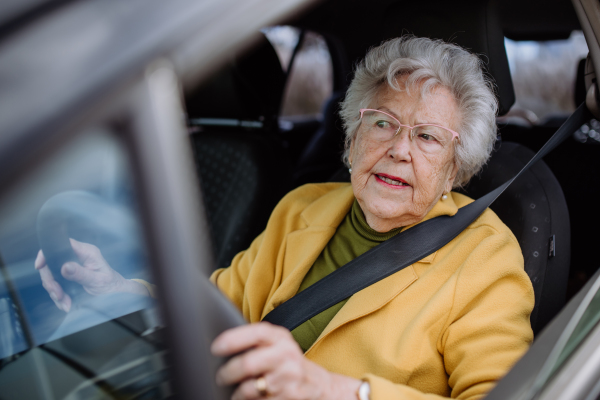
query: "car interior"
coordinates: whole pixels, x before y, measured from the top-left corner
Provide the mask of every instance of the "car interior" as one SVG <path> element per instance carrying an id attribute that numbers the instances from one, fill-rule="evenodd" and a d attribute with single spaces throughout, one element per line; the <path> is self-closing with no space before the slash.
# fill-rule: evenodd
<path id="1" fill-rule="evenodd" d="M 201 2 L 182 0 L 148 6 L 143 2 L 107 7 L 94 0 L 75 2 L 40 0 L 18 3 L 0 15 L 0 54 L 12 56 L 0 69 L 0 79 L 12 94 L 19 83 L 31 101 L 17 110 L 6 105 L 19 104 L 19 95 L 0 102 L 0 165 L 0 255 L 0 398 L 173 398 L 229 398 L 231 388 L 216 388 L 213 377 L 220 360 L 208 355 L 208 344 L 221 330 L 244 323 L 205 278 L 217 268 L 224 268 L 263 231 L 274 207 L 287 192 L 307 183 L 349 182 L 350 176 L 341 159 L 344 134 L 338 111 L 356 64 L 370 48 L 388 39 L 407 34 L 444 39 L 477 53 L 494 82 L 499 105 L 498 140 L 489 163 L 460 192 L 477 200 L 518 173 L 579 105 L 587 101 L 596 82 L 592 64 L 597 44 L 571 60 L 567 107 L 539 118 L 518 99 L 524 81 L 517 79 L 509 45 L 529 46 L 529 62 L 543 64 L 531 49 L 534 44 L 561 43 L 586 28 L 570 0 L 463 0 L 459 1 L 337 0 L 283 2 L 256 0 L 245 9 L 230 1 L 219 1 L 221 23 L 216 28 Z M 535 306 L 531 320 L 536 339 L 529 353 L 488 398 L 506 398 L 535 377 L 552 375 L 540 365 L 557 341 L 564 344 L 563 331 L 575 329 L 570 316 L 583 314 L 578 303 L 600 306 L 600 296 L 592 297 L 600 270 L 595 261 L 596 238 L 592 228 L 600 224 L 600 216 L 591 207 L 600 193 L 597 182 L 600 123 L 594 118 L 518 178 L 491 206 L 519 241 L 535 293 Z M 80 240 L 106 242 L 102 251 L 113 265 L 123 264 L 128 277 L 158 283 L 157 301 L 124 296 L 112 297 L 110 311 L 91 300 L 68 317 L 58 311 L 43 289 L 33 263 L 39 247 L 65 245 L 65 238 L 41 233 L 44 214 L 79 220 L 77 201 L 95 204 L 84 216 L 107 233 L 99 239 L 82 233 Z M 83 62 L 55 63 L 47 75 L 35 75 L 21 65 L 43 66 L 48 59 L 65 60 L 49 52 L 43 39 L 26 36 L 28 28 L 49 26 L 39 31 L 68 43 Z M 565 77 L 544 75 L 540 79 L 546 87 Z M 11 48 L 11 41 L 30 45 L 26 51 Z M 211 27 L 216 33 L 201 35 L 198 27 Z M 596 312 L 586 330 L 588 334 L 600 317 Z M 153 28 L 164 21 L 170 22 L 163 32 Z M 6 79 L 22 69 L 24 79 Z M 49 78 L 63 68 L 62 81 Z M 59 15 L 54 26 L 43 17 Z M 66 26 L 80 29 L 80 37 L 67 30 Z M 54 93 L 50 101 L 37 94 Z"/>
<path id="2" fill-rule="evenodd" d="M 375 7 L 365 7 L 363 3 L 329 1 L 319 5 L 301 17 L 286 23 L 300 31 L 286 72 L 267 37 L 231 61 L 203 84 L 186 92 L 185 101 L 193 148 L 217 259 L 215 267 L 226 268 L 236 253 L 246 248 L 264 227 L 275 204 L 286 192 L 306 183 L 350 180 L 341 160 L 344 133 L 337 113 L 351 74 L 352 66 L 362 58 L 368 48 L 387 39 L 406 34 L 450 40 L 480 55 L 496 85 L 501 116 L 507 114 L 516 99 L 504 44 L 505 37 L 518 41 L 544 41 L 565 39 L 581 28 L 571 4 L 563 1 L 543 2 L 491 2 L 469 1 L 454 3 L 433 1 L 423 2 L 377 2 Z M 518 179 L 491 207 L 510 228 L 519 240 L 525 259 L 526 269 L 535 287 L 536 307 L 531 318 L 534 331 L 538 334 L 595 271 L 589 223 L 595 224 L 585 205 L 597 190 L 591 183 L 596 160 L 594 144 L 567 141 Z M 482 172 L 460 191 L 476 199 L 508 180 L 526 164 L 569 115 L 563 112 L 534 125 L 518 120 L 498 120 L 499 139 L 492 157 Z M 331 57 L 332 72 L 330 97 L 324 99 L 319 116 L 291 119 L 280 115 L 287 80 L 294 74 L 294 57 L 302 46 L 306 31 L 321 35 Z M 574 84 L 573 90 L 586 93 L 582 75 Z M 584 74 L 578 59 L 571 68 Z M 577 163 L 564 163 L 565 159 L 578 159 Z"/>

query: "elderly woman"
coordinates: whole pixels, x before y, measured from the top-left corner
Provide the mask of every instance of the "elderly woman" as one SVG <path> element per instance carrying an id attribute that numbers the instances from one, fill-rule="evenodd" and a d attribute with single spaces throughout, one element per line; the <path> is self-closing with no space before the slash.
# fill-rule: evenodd
<path id="1" fill-rule="evenodd" d="M 236 355 L 221 368 L 216 379 L 221 385 L 239 384 L 233 398 L 250 399 L 269 397 L 281 399 L 425 399 L 440 396 L 464 399 L 481 398 L 526 350 L 532 338 L 529 316 L 534 304 L 533 289 L 523 267 L 523 257 L 514 235 L 489 209 L 446 246 L 416 263 L 372 285 L 309 320 L 292 331 L 260 322 L 271 310 L 341 266 L 403 230 L 440 215 L 453 215 L 472 200 L 450 190 L 465 184 L 488 160 L 496 135 L 495 116 L 497 106 L 490 82 L 485 78 L 478 58 L 457 46 L 423 38 L 403 37 L 386 42 L 370 51 L 356 72 L 340 111 L 346 128 L 346 150 L 343 157 L 350 170 L 351 183 L 328 183 L 302 186 L 287 195 L 275 208 L 266 229 L 247 250 L 237 255 L 229 268 L 215 271 L 210 280 L 238 307 L 251 324 L 224 332 L 213 342 L 212 351 L 219 356 Z M 124 284 L 122 277 L 115 275 L 110 285 L 140 291 L 139 282 Z M 54 286 L 48 285 L 56 302 L 64 307 L 66 296 Z M 43 270 L 43 257 L 35 264 Z"/>

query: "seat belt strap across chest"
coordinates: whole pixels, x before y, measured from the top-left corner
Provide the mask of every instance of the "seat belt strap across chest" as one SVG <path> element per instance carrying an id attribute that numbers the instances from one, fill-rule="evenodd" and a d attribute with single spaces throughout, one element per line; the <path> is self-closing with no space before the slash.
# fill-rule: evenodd
<path id="1" fill-rule="evenodd" d="M 592 117 L 583 103 L 518 173 L 507 182 L 475 201 L 459 209 L 454 216 L 440 216 L 418 224 L 398 234 L 351 261 L 294 296 L 268 313 L 263 320 L 292 330 L 304 322 L 355 293 L 409 266 L 431 254 L 447 244 L 479 217 L 508 186 L 533 164 L 546 155 Z"/>

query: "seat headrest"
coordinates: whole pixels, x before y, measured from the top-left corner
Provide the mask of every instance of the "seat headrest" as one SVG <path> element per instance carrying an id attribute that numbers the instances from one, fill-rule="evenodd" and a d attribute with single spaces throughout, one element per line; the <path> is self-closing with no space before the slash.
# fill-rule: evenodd
<path id="1" fill-rule="evenodd" d="M 186 96 L 186 104 L 188 116 L 192 118 L 223 118 L 247 120 L 260 120 L 269 121 L 276 120 L 279 114 L 285 82 L 285 76 L 276 51 L 262 34 L 260 41 L 245 53 L 231 57 L 231 61 L 195 90 Z"/>
<path id="2" fill-rule="evenodd" d="M 515 101 L 515 96 L 504 44 L 504 37 L 498 14 L 492 1 L 471 0 L 459 2 L 454 2 L 435 0 L 424 2 L 420 1 L 396 3 L 381 13 L 385 15 L 384 26 L 384 39 L 396 37 L 409 33 L 418 36 L 439 39 L 459 45 L 478 55 L 484 62 L 488 73 L 493 79 L 496 85 L 496 92 L 499 102 L 499 114 L 503 115 L 508 111 Z"/>

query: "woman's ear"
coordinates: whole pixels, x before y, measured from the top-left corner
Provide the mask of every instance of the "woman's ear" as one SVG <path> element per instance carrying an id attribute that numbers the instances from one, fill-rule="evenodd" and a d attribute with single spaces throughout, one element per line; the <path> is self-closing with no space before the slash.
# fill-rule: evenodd
<path id="1" fill-rule="evenodd" d="M 453 167 L 445 188 L 447 194 L 448 193 L 452 190 L 454 181 L 457 175 L 459 168 L 460 168 L 458 163 L 454 161 L 454 165 Z"/>
<path id="2" fill-rule="evenodd" d="M 353 153 L 355 142 L 355 138 L 352 138 L 352 139 L 350 143 L 348 155 L 348 161 L 351 167 L 352 164 L 352 161 Z"/>

